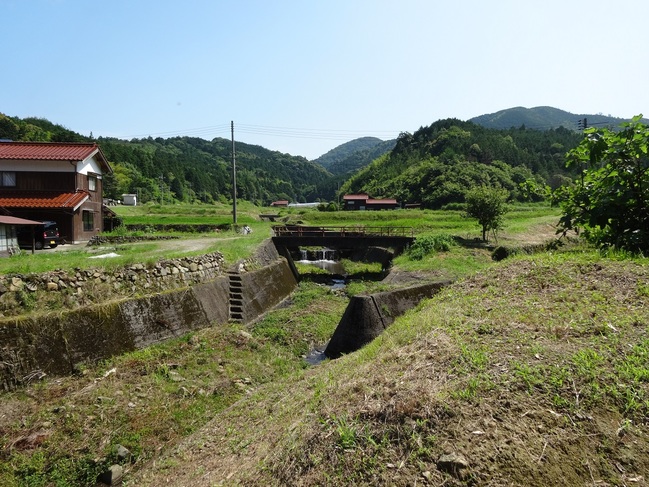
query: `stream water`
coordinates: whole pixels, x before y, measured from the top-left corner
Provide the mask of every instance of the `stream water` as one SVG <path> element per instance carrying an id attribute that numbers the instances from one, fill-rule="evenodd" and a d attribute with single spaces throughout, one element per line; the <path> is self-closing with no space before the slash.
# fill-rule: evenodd
<path id="1" fill-rule="evenodd" d="M 335 260 L 337 256 L 335 250 L 327 249 L 321 249 L 312 251 L 301 250 L 301 257 L 298 262 L 302 264 L 312 265 L 325 270 L 334 276 L 346 276 L 344 267 L 340 262 Z M 327 358 L 324 352 L 327 343 L 310 351 L 305 358 L 306 362 L 315 366 Z M 344 279 L 339 277 L 335 278 L 332 277 L 331 289 L 340 289 L 344 288 L 346 284 Z"/>
<path id="2" fill-rule="evenodd" d="M 306 362 L 311 365 L 317 365 L 323 361 L 327 358 L 324 352 L 326 345 L 322 347 L 322 349 L 317 348 L 309 352 L 305 358 Z"/>
<path id="3" fill-rule="evenodd" d="M 344 266 L 340 262 L 335 260 L 336 256 L 336 251 L 329 249 L 319 249 L 321 250 L 311 251 L 301 250 L 301 258 L 298 263 L 312 265 L 328 271 L 332 274 L 341 276 L 345 274 Z"/>

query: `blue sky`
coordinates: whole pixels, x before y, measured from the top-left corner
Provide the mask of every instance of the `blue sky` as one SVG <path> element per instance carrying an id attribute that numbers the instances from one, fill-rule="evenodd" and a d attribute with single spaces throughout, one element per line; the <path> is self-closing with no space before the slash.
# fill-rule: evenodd
<path id="1" fill-rule="evenodd" d="M 649 117 L 647 46 L 649 42 L 649 2 L 642 0 L 623 1 L 531 0 L 186 0 L 0 0 L 0 45 L 4 46 L 0 82 L 0 113 L 16 117 L 39 116 L 80 133 L 124 138 L 184 135 L 206 138 L 230 137 L 230 122 L 234 120 L 236 140 L 313 159 L 342 143 L 363 135 L 389 139 L 450 116 L 462 119 L 517 106 L 551 106 L 575 113 L 600 113 L 627 118 L 641 113 Z"/>

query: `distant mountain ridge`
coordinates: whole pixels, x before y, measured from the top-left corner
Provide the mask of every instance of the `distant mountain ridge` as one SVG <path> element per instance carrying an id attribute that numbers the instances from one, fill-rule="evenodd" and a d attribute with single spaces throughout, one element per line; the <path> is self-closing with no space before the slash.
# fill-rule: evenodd
<path id="1" fill-rule="evenodd" d="M 587 126 L 617 128 L 621 123 L 630 120 L 609 115 L 597 114 L 575 114 L 549 106 L 543 106 L 530 108 L 518 107 L 501 110 L 497 112 L 473 117 L 470 121 L 487 128 L 502 129 L 518 128 L 524 126 L 531 129 L 546 130 L 562 127 L 572 130 L 579 130 L 585 118 Z"/>
<path id="2" fill-rule="evenodd" d="M 629 119 L 600 114 L 576 114 L 549 106 L 544 106 L 529 108 L 519 106 L 498 111 L 494 113 L 477 116 L 467 120 L 483 127 L 498 130 L 506 130 L 524 127 L 528 129 L 544 131 L 561 127 L 574 131 L 584 129 L 584 120 L 587 127 L 606 127 L 614 129 Z M 348 176 L 367 166 L 373 161 L 384 154 L 393 150 L 396 144 L 396 140 L 383 141 L 374 137 L 362 137 L 345 143 L 338 146 L 312 161 L 320 165 L 336 177 Z"/>
<path id="3" fill-rule="evenodd" d="M 312 162 L 320 165 L 335 176 L 350 174 L 367 165 L 380 156 L 392 150 L 396 144 L 396 139 L 385 141 L 375 137 L 361 137 L 340 145 L 329 151 Z"/>

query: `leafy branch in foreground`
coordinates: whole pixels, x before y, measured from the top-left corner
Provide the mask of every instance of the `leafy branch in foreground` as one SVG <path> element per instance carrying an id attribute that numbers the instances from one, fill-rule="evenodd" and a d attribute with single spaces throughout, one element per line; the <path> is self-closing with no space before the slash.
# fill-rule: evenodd
<path id="1" fill-rule="evenodd" d="M 604 247 L 614 247 L 634 252 L 646 253 L 649 249 L 649 127 L 642 123 L 640 114 L 630 122 L 621 125 L 621 130 L 616 132 L 608 129 L 587 129 L 586 136 L 579 146 L 567 153 L 567 167 L 584 167 L 581 176 L 573 185 L 559 187 L 553 194 L 553 203 L 561 207 L 563 215 L 558 223 L 564 232 L 582 227 L 588 239 Z"/>

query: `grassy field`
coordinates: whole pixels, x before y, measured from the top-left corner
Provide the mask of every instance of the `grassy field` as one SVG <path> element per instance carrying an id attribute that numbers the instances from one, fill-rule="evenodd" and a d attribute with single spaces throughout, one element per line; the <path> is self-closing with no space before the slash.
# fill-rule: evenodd
<path id="1" fill-rule="evenodd" d="M 471 239 L 480 236 L 480 227 L 472 220 L 464 218 L 459 211 L 430 211 L 406 210 L 371 212 L 322 212 L 312 209 L 280 209 L 281 222 L 273 223 L 260 220 L 259 215 L 265 213 L 277 213 L 276 209 L 260 208 L 243 201 L 238 208 L 238 224 L 250 226 L 252 234 L 242 235 L 233 229 L 205 234 L 166 232 L 162 234 L 153 230 L 153 226 L 159 224 L 190 224 L 211 225 L 215 228 L 232 223 L 231 207 L 223 205 L 161 205 L 122 206 L 112 207 L 127 225 L 149 225 L 151 229 L 132 233 L 144 237 L 170 236 L 183 241 L 191 240 L 195 245 L 176 244 L 172 241 L 158 241 L 89 247 L 82 245 L 64 245 L 55 250 L 45 249 L 32 254 L 24 251 L 19 255 L 6 259 L 0 259 L 0 274 L 23 274 L 44 272 L 48 270 L 99 267 L 120 267 L 134 263 L 150 263 L 161 259 L 200 254 L 216 251 L 223 253 L 227 263 L 231 264 L 252 254 L 261 241 L 271 236 L 273 225 L 285 222 L 310 225 L 400 227 L 412 228 L 417 236 L 446 234 Z M 499 241 L 506 245 L 509 241 L 519 242 L 523 240 L 546 240 L 552 237 L 552 225 L 559 219 L 556 209 L 540 206 L 513 207 L 506 217 L 506 225 L 499 237 Z M 91 257 L 108 253 L 118 254 L 110 259 L 91 259 Z M 472 258 L 469 253 L 457 257 L 462 261 Z M 426 262 L 420 262 L 420 266 L 426 266 Z M 125 233 L 117 229 L 116 234 Z"/>
<path id="2" fill-rule="evenodd" d="M 409 251 L 395 260 L 393 274 L 459 279 L 453 285 L 400 318 L 376 341 L 358 352 L 311 368 L 303 358 L 330 338 L 351 295 L 380 287 L 383 283 L 358 282 L 341 291 L 305 280 L 287 303 L 251 325 L 226 324 L 82 368 L 78 377 L 45 378 L 17 391 L 0 395 L 0 486 L 92 486 L 98 474 L 115 462 L 124 465 L 127 486 L 298 485 L 644 485 L 649 475 L 649 341 L 649 260 L 618 255 L 604 256 L 584 246 L 568 246 L 552 252 L 518 256 L 495 264 L 488 248 L 452 244 L 445 250 L 434 249 L 415 258 Z M 286 221 L 317 225 L 411 226 L 434 244 L 454 235 L 470 241 L 480 234 L 478 225 L 454 212 L 403 211 L 368 213 L 330 213 L 282 209 Z M 522 206 L 509 213 L 497 243 L 513 246 L 540 242 L 553 236 L 554 209 Z M 256 243 L 269 236 L 271 223 L 255 220 L 262 209 L 247 207 L 240 220 L 254 228 L 250 238 L 227 232 L 213 237 L 215 250 L 226 250 L 230 263 L 250 254 Z M 212 208 L 197 216 L 192 209 L 150 207 L 129 215 L 155 225 L 160 210 L 176 221 L 217 218 Z M 132 258 L 160 258 L 180 251 L 151 244 Z M 119 445 L 130 450 L 130 459 L 119 459 Z M 183 240 L 195 240 L 197 235 L 181 235 Z"/>

